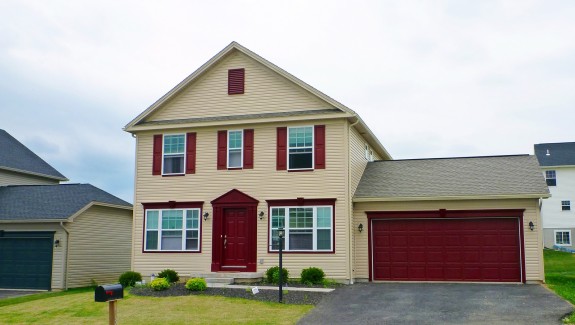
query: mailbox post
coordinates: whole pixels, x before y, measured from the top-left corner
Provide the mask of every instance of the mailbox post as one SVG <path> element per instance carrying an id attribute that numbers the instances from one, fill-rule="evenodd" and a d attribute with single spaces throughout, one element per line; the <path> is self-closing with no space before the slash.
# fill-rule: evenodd
<path id="1" fill-rule="evenodd" d="M 95 290 L 95 302 L 109 302 L 109 324 L 112 325 L 116 324 L 116 300 L 123 299 L 123 288 L 121 284 L 115 284 L 111 285 L 106 285 L 98 286 Z"/>

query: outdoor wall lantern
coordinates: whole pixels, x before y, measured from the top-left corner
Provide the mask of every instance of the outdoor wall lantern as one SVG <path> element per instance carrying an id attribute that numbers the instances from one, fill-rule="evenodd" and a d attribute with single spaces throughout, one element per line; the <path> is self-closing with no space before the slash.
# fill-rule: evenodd
<path id="1" fill-rule="evenodd" d="M 206 212 L 203 214 L 203 217 L 204 221 L 207 221 L 209 214 L 210 213 Z"/>
<path id="2" fill-rule="evenodd" d="M 263 210 L 262 212 L 261 210 L 258 215 L 260 220 L 263 220 L 264 214 Z"/>
<path id="3" fill-rule="evenodd" d="M 534 229 L 534 225 L 532 221 L 530 221 L 529 224 L 529 228 L 532 232 Z"/>
<path id="4" fill-rule="evenodd" d="M 358 227 L 358 231 L 361 232 L 363 231 L 363 224 L 360 223 Z"/>
<path id="5" fill-rule="evenodd" d="M 58 239 L 56 239 L 54 243 L 55 248 L 56 247 L 59 247 L 60 245 L 60 240 Z"/>

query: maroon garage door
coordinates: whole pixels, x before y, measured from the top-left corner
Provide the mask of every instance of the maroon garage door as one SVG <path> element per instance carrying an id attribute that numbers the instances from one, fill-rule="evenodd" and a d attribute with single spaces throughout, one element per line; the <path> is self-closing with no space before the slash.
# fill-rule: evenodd
<path id="1" fill-rule="evenodd" d="M 521 260 L 519 218 L 482 218 L 464 219 L 451 218 L 449 219 L 400 219 L 372 220 L 372 279 L 377 280 L 406 281 L 467 281 L 490 282 L 521 282 Z"/>

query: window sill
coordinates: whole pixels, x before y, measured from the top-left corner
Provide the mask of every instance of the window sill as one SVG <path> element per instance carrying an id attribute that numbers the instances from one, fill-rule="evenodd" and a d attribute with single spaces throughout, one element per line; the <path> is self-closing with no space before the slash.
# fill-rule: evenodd
<path id="1" fill-rule="evenodd" d="M 153 254 L 160 253 L 196 253 L 201 253 L 201 250 L 195 251 L 177 251 L 153 250 L 145 250 L 141 252 L 144 253 L 155 253 Z"/>
<path id="2" fill-rule="evenodd" d="M 333 254 L 336 252 L 332 250 L 330 251 L 290 251 L 286 251 L 282 250 L 282 254 Z M 268 251 L 268 253 L 273 254 L 279 254 L 279 251 L 274 251 L 276 250 L 272 251 Z"/>
<path id="3" fill-rule="evenodd" d="M 174 177 L 181 176 L 185 176 L 185 174 L 163 174 L 162 177 Z"/>
<path id="4" fill-rule="evenodd" d="M 311 172 L 315 170 L 313 169 L 289 169 L 286 171 L 291 172 Z"/>
<path id="5" fill-rule="evenodd" d="M 573 245 L 570 244 L 553 244 L 556 246 L 563 247 L 568 247 Z"/>

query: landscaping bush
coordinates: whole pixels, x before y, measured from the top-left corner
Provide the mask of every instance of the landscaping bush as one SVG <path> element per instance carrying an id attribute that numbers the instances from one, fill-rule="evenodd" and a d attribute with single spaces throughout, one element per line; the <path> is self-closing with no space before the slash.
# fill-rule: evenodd
<path id="1" fill-rule="evenodd" d="M 310 268 L 306 268 L 301 271 L 301 282 L 305 284 L 322 284 L 325 276 L 324 272 L 321 268 L 313 267 L 308 267 Z"/>
<path id="2" fill-rule="evenodd" d="M 266 271 L 266 281 L 269 283 L 279 284 L 279 266 L 275 266 L 270 268 Z M 289 278 L 289 272 L 286 268 L 282 268 L 282 273 L 283 283 L 286 283 L 288 278 Z"/>
<path id="3" fill-rule="evenodd" d="M 124 288 L 127 287 L 134 286 L 137 281 L 142 281 L 142 276 L 139 272 L 131 271 L 127 271 L 122 274 L 119 278 L 119 282 Z"/>
<path id="4" fill-rule="evenodd" d="M 153 290 L 158 291 L 160 291 L 168 289 L 170 286 L 170 284 L 166 278 L 157 278 L 150 282 L 150 286 Z"/>
<path id="5" fill-rule="evenodd" d="M 191 279 L 190 279 L 186 282 L 185 286 L 188 290 L 195 291 L 203 291 L 207 288 L 207 284 L 204 278 L 193 278 Z"/>
<path id="6" fill-rule="evenodd" d="M 179 281 L 179 277 L 178 273 L 174 270 L 170 269 L 165 269 L 158 274 L 158 278 L 166 278 L 169 283 L 174 283 Z"/>

